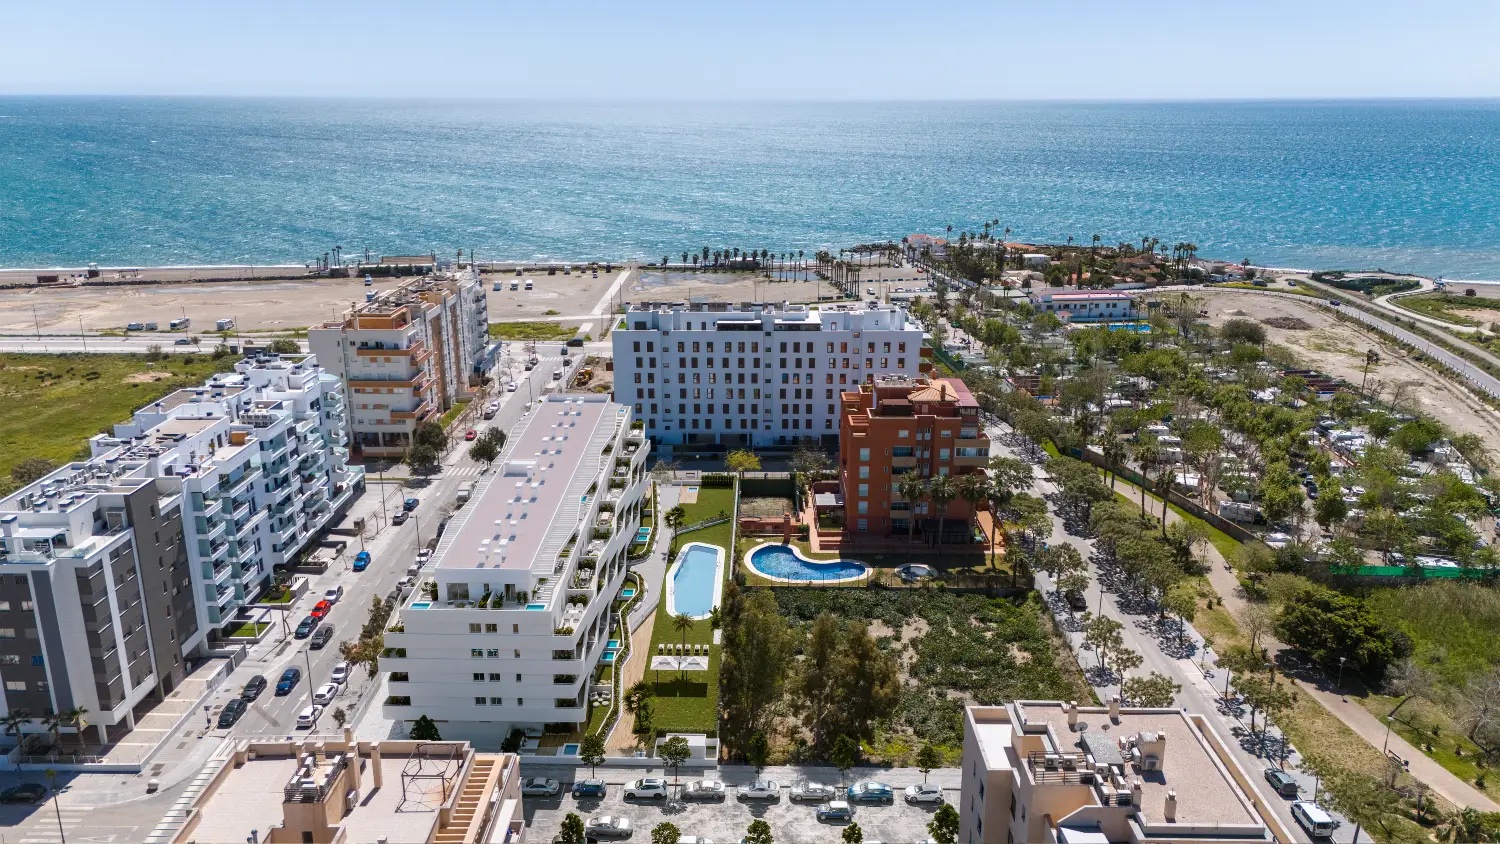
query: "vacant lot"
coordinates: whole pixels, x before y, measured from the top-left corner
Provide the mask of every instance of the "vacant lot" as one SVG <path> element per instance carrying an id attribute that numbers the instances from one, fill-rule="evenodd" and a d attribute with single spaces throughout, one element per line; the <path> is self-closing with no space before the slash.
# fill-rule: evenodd
<path id="1" fill-rule="evenodd" d="M 555 322 L 512 322 L 508 323 L 490 323 L 489 328 L 490 336 L 508 340 L 539 341 L 565 340 L 574 336 L 578 330 L 573 327 L 567 327 Z"/>
<path id="2" fill-rule="evenodd" d="M 201 383 L 210 373 L 228 369 L 234 358 L 216 361 L 205 355 L 172 356 L 154 363 L 134 355 L 0 355 L 0 457 L 0 477 L 7 477 L 12 467 L 25 458 L 40 457 L 59 463 L 88 454 L 85 439 L 129 418 L 134 410 L 173 390 Z"/>

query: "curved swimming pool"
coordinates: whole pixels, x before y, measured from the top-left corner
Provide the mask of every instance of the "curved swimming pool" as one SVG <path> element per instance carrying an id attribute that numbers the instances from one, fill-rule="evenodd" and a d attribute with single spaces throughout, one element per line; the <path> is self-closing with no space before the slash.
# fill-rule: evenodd
<path id="1" fill-rule="evenodd" d="M 807 583 L 811 584 L 841 582 L 862 579 L 868 575 L 870 568 L 859 561 L 842 559 L 826 561 L 811 560 L 803 556 L 795 547 L 768 543 L 757 547 L 747 554 L 746 563 L 749 569 L 767 578 L 786 583 Z"/>
<path id="2" fill-rule="evenodd" d="M 682 548 L 666 578 L 666 591 L 667 611 L 672 615 L 684 615 L 696 619 L 706 619 L 721 599 L 722 591 L 724 550 L 716 546 L 693 541 Z"/>

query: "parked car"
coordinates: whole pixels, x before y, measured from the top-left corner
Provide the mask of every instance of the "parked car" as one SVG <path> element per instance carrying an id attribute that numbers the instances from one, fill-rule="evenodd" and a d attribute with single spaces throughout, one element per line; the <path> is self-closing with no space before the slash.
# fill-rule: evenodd
<path id="1" fill-rule="evenodd" d="M 311 615 L 304 618 L 298 625 L 294 632 L 294 637 L 298 639 L 303 639 L 308 638 L 319 625 L 319 619 Z"/>
<path id="2" fill-rule="evenodd" d="M 476 430 L 472 428 L 466 430 L 464 437 L 465 441 L 472 441 L 476 440 L 478 435 Z"/>
<path id="3" fill-rule="evenodd" d="M 889 785 L 874 781 L 860 781 L 848 787 L 846 792 L 847 800 L 852 803 L 856 802 L 893 803 L 894 793 Z"/>
<path id="4" fill-rule="evenodd" d="M 332 603 L 325 599 L 318 602 L 310 612 L 310 617 L 320 620 L 325 617 L 332 607 Z"/>
<path id="5" fill-rule="evenodd" d="M 296 729 L 311 729 L 316 723 L 322 714 L 324 707 L 320 705 L 315 705 L 304 708 L 298 715 L 296 721 Z"/>
<path id="6" fill-rule="evenodd" d="M 397 526 L 404 524 L 409 518 L 409 513 L 402 509 L 394 514 L 391 519 L 391 524 Z"/>
<path id="7" fill-rule="evenodd" d="M 1286 771 L 1276 768 L 1267 768 L 1264 772 L 1264 777 L 1276 793 L 1282 797 L 1295 798 L 1299 792 L 1299 786 L 1293 777 Z"/>
<path id="8" fill-rule="evenodd" d="M 294 667 L 289 667 L 282 674 L 277 684 L 275 691 L 275 696 L 285 696 L 289 694 L 299 682 L 301 678 L 301 669 Z"/>
<path id="9" fill-rule="evenodd" d="M 550 797 L 558 795 L 561 790 L 561 785 L 557 780 L 541 777 L 532 777 L 523 779 L 520 790 L 523 796 L 531 796 Z"/>
<path id="10" fill-rule="evenodd" d="M 511 381 L 506 383 L 506 392 L 517 392 L 517 382 Z"/>
<path id="11" fill-rule="evenodd" d="M 608 792 L 605 780 L 594 778 L 576 781 L 572 786 L 571 793 L 574 798 L 587 797 L 604 798 Z"/>
<path id="12" fill-rule="evenodd" d="M 585 831 L 588 836 L 616 838 L 629 838 L 633 831 L 630 819 L 616 816 L 596 816 L 588 819 Z"/>
<path id="13" fill-rule="evenodd" d="M 310 643 L 310 647 L 315 650 L 320 650 L 327 646 L 335 634 L 334 627 L 330 624 L 320 624 L 311 637 Z"/>
<path id="14" fill-rule="evenodd" d="M 840 800 L 836 800 L 821 804 L 816 808 L 816 816 L 819 821 L 845 821 L 852 820 L 854 814 L 852 806 L 848 802 Z"/>
<path id="15" fill-rule="evenodd" d="M 241 693 L 241 698 L 247 701 L 254 701 L 264 690 L 268 684 L 266 678 L 261 675 L 254 675 L 244 686 Z"/>
<path id="16" fill-rule="evenodd" d="M 1088 607 L 1086 596 L 1080 590 L 1070 590 L 1064 593 L 1064 598 L 1069 608 L 1076 612 L 1085 611 Z"/>
<path id="17" fill-rule="evenodd" d="M 36 783 L 26 783 L 7 788 L 0 792 L 0 803 L 27 803 L 34 804 L 47 797 L 48 791 L 46 786 Z"/>
<path id="18" fill-rule="evenodd" d="M 314 692 L 313 696 L 313 700 L 315 704 L 325 705 L 331 703 L 338 693 L 340 688 L 336 683 L 325 683 L 317 688 Z"/>
<path id="19" fill-rule="evenodd" d="M 232 727 L 246 711 L 248 704 L 243 698 L 236 698 L 229 701 L 221 711 L 217 723 L 218 728 L 225 729 Z"/>
<path id="20" fill-rule="evenodd" d="M 834 786 L 821 783 L 809 782 L 804 782 L 791 787 L 789 794 L 790 800 L 804 802 L 826 802 L 836 798 L 838 791 Z"/>
<path id="21" fill-rule="evenodd" d="M 416 562 L 418 566 L 425 566 L 430 560 L 433 553 L 431 549 L 424 548 L 417 551 L 416 556 Z"/>
<path id="22" fill-rule="evenodd" d="M 360 551 L 355 557 L 352 568 L 356 572 L 362 572 L 370 565 L 372 557 L 368 551 Z"/>
<path id="23" fill-rule="evenodd" d="M 418 498 L 414 497 L 409 497 L 404 500 L 403 505 L 403 510 L 407 512 L 413 511 L 418 507 L 420 502 Z"/>
<path id="24" fill-rule="evenodd" d="M 350 677 L 351 669 L 348 662 L 341 661 L 334 666 L 330 674 L 330 682 L 340 684 L 346 683 Z"/>
<path id="25" fill-rule="evenodd" d="M 746 786 L 742 786 L 739 790 L 740 799 L 780 800 L 780 785 L 774 780 L 763 779 L 757 780 Z"/>
<path id="26" fill-rule="evenodd" d="M 904 789 L 904 797 L 907 803 L 926 803 L 933 804 L 942 803 L 944 799 L 942 787 L 929 783 L 911 785 Z"/>
<path id="27" fill-rule="evenodd" d="M 721 800 L 725 798 L 726 790 L 723 782 L 712 779 L 701 779 L 692 782 L 682 791 L 683 799 Z"/>
<path id="28" fill-rule="evenodd" d="M 324 601 L 330 604 L 337 603 L 342 597 L 344 591 L 342 585 L 337 585 L 325 591 Z"/>
<path id="29" fill-rule="evenodd" d="M 631 781 L 625 784 L 623 793 L 626 798 L 646 799 L 667 798 L 667 784 L 665 779 L 656 777 L 647 777 Z"/>

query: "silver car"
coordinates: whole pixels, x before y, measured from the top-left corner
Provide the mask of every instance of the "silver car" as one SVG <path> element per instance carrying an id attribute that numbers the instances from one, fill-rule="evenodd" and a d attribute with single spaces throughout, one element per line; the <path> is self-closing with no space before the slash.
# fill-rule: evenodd
<path id="1" fill-rule="evenodd" d="M 819 802 L 827 802 L 837 798 L 838 790 L 833 786 L 821 783 L 811 782 L 804 782 L 792 786 L 789 793 L 790 799 L 794 801 Z"/>
<path id="2" fill-rule="evenodd" d="M 532 777 L 526 779 L 522 782 L 520 790 L 523 796 L 551 797 L 560 794 L 561 784 L 556 780 L 540 777 Z"/>
<path id="3" fill-rule="evenodd" d="M 586 835 L 597 837 L 626 838 L 633 834 L 632 824 L 629 818 L 614 816 L 596 816 L 588 819 L 586 826 Z"/>
<path id="4" fill-rule="evenodd" d="M 726 790 L 723 782 L 711 779 L 702 779 L 691 782 L 683 791 L 682 796 L 686 799 L 713 800 L 721 800 L 725 798 Z"/>

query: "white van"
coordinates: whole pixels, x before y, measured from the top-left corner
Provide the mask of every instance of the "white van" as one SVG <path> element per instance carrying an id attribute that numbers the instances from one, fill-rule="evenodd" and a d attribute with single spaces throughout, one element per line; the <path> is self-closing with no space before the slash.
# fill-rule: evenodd
<path id="1" fill-rule="evenodd" d="M 510 291 L 517 291 L 519 287 L 519 282 L 515 281 L 510 281 Z"/>
<path id="2" fill-rule="evenodd" d="M 1315 840 L 1331 840 L 1337 822 L 1325 811 L 1315 803 L 1310 801 L 1297 801 L 1291 805 L 1291 815 L 1309 834 Z"/>
<path id="3" fill-rule="evenodd" d="M 461 505 L 467 502 L 472 496 L 475 486 L 474 482 L 468 481 L 460 485 L 456 494 L 456 502 Z"/>
<path id="4" fill-rule="evenodd" d="M 532 279 L 526 279 L 524 285 L 524 289 L 529 291 L 534 289 L 534 285 Z"/>

